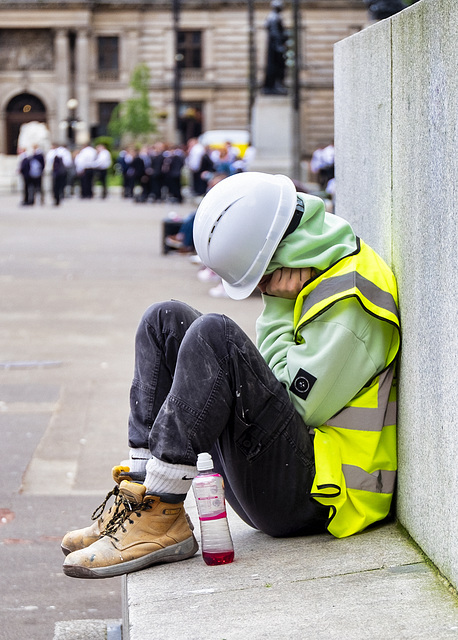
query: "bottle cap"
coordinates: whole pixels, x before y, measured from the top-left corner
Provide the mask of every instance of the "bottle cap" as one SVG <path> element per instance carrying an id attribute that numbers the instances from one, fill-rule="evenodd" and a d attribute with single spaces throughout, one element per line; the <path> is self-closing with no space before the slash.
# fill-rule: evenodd
<path id="1" fill-rule="evenodd" d="M 212 458 L 210 454 L 206 452 L 198 454 L 197 463 L 197 470 L 200 471 L 210 470 L 213 469 L 213 462 Z"/>

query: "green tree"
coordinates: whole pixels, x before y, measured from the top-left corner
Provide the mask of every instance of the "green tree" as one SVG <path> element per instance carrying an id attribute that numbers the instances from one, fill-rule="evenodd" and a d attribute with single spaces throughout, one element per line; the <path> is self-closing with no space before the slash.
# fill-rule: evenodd
<path id="1" fill-rule="evenodd" d="M 124 136 L 128 136 L 134 139 L 146 139 L 148 135 L 157 131 L 156 117 L 154 110 L 149 101 L 149 93 L 150 73 L 146 64 L 140 64 L 133 71 L 130 83 L 132 90 L 132 97 L 121 103 L 114 109 L 108 125 L 109 134 L 120 141 Z"/>

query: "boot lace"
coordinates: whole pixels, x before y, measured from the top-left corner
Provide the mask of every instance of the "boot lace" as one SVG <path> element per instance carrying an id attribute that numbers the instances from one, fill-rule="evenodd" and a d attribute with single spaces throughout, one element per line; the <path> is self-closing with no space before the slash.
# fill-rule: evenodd
<path id="1" fill-rule="evenodd" d="M 120 494 L 117 503 L 117 508 L 102 532 L 102 535 L 112 537 L 113 539 L 117 539 L 114 533 L 120 528 L 124 533 L 128 530 L 124 527 L 124 523 L 127 521 L 131 524 L 135 524 L 132 518 L 135 514 L 137 518 L 141 517 L 141 512 L 150 510 L 152 507 L 152 500 L 144 501 L 140 503 L 131 503 L 124 495 Z"/>
<path id="2" fill-rule="evenodd" d="M 106 496 L 104 500 L 94 511 L 91 517 L 92 520 L 97 520 L 102 514 L 109 499 L 113 496 L 117 497 L 119 493 L 119 486 L 115 484 L 115 486 Z M 112 507 L 115 507 L 117 507 L 117 499 Z M 115 512 L 118 510 L 115 508 Z"/>

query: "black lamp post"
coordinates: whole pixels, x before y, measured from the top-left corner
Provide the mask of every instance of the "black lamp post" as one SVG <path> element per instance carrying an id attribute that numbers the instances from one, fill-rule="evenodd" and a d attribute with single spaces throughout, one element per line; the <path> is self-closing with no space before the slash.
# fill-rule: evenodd
<path id="1" fill-rule="evenodd" d="M 252 119 L 253 109 L 256 97 L 257 86 L 256 69 L 256 58 L 255 35 L 254 12 L 254 0 L 248 0 L 248 16 L 249 38 L 248 49 L 249 47 L 249 83 L 248 118 L 250 137 L 250 141 L 251 143 L 253 138 L 252 131 Z"/>
<path id="2" fill-rule="evenodd" d="M 292 75 L 292 103 L 293 133 L 292 148 L 293 158 L 292 167 L 293 177 L 299 181 L 301 178 L 301 138 L 300 115 L 300 21 L 299 0 L 293 0 L 293 30 L 292 34 L 293 38 Z"/>
<path id="3" fill-rule="evenodd" d="M 177 143 L 182 142 L 180 111 L 181 111 L 181 72 L 183 56 L 179 51 L 179 32 L 180 10 L 180 0 L 173 0 L 173 14 L 174 36 L 174 49 L 175 53 L 174 58 L 174 99 L 175 119 L 176 139 Z"/>
<path id="4" fill-rule="evenodd" d="M 69 147 L 73 150 L 76 142 L 76 138 L 75 131 L 78 123 L 78 119 L 76 115 L 76 110 L 78 106 L 78 99 L 72 98 L 67 101 L 68 117 L 67 121 L 68 125 L 67 130 L 67 136 L 69 143 Z"/>

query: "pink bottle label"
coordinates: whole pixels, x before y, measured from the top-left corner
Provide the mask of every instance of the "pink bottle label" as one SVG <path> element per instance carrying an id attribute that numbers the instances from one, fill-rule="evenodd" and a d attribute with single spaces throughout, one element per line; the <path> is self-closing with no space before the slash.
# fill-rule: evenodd
<path id="1" fill-rule="evenodd" d="M 226 517 L 226 512 L 223 488 L 222 487 L 222 477 L 218 474 L 205 475 L 201 480 L 198 476 L 194 481 L 194 491 L 200 520 L 214 520 L 221 519 Z"/>
<path id="2" fill-rule="evenodd" d="M 199 520 L 204 521 L 208 521 L 222 519 L 226 518 L 227 515 L 225 509 L 224 511 L 216 515 L 210 516 L 200 516 L 199 514 Z"/>

